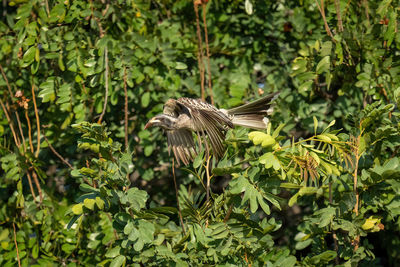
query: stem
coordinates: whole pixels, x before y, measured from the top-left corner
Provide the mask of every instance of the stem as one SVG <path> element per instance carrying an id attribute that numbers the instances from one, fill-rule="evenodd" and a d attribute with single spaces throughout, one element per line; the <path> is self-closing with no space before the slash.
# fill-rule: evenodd
<path id="1" fill-rule="evenodd" d="M 212 156 L 207 155 L 208 160 L 207 158 L 206 170 L 207 182 L 206 189 L 207 187 L 206 194 L 206 199 L 208 203 L 210 196 L 210 181 L 211 179 L 209 171 L 209 165 L 211 157 Z"/>
<path id="2" fill-rule="evenodd" d="M 210 54 L 209 50 L 208 33 L 206 19 L 206 8 L 207 4 L 205 3 L 202 4 L 202 8 L 204 31 L 206 47 L 206 51 L 207 67 L 208 82 L 209 94 L 211 102 L 211 104 L 214 104 L 213 94 L 212 87 L 212 80 L 210 62 Z"/>
<path id="3" fill-rule="evenodd" d="M 35 171 L 32 171 L 32 176 L 34 180 L 36 187 L 37 187 L 40 199 L 40 203 L 44 202 L 43 201 L 43 196 L 41 188 L 37 175 Z"/>
<path id="4" fill-rule="evenodd" d="M 174 157 L 172 160 L 172 168 L 174 184 L 176 197 L 177 201 L 178 213 L 181 225 L 184 235 L 186 235 L 186 231 L 184 225 L 183 219 L 179 202 L 178 189 L 176 179 L 175 172 L 175 168 Z"/>
<path id="5" fill-rule="evenodd" d="M 29 144 L 30 146 L 31 152 L 34 153 L 34 150 L 32 140 L 31 125 L 27 110 L 25 110 L 25 116 L 27 121 L 28 129 Z"/>
<path id="6" fill-rule="evenodd" d="M 340 6 L 340 2 L 339 0 L 335 0 L 335 6 L 337 15 L 338 23 L 338 28 L 339 32 L 343 32 L 344 28 L 343 30 L 343 25 L 341 15 Z"/>
<path id="7" fill-rule="evenodd" d="M 20 259 L 18 246 L 16 238 L 16 231 L 15 224 L 13 221 L 13 228 L 14 238 L 14 242 L 16 247 L 17 257 L 18 262 L 18 266 L 21 267 L 21 264 Z"/>
<path id="8" fill-rule="evenodd" d="M 334 248 L 337 254 L 335 260 L 336 265 L 339 265 L 338 247 L 338 243 L 337 239 L 336 230 L 333 229 L 332 232 L 332 237 L 334 241 Z M 332 194 L 332 182 L 330 182 L 329 185 L 329 202 L 332 206 L 333 201 L 331 200 L 333 199 Z"/>
<path id="9" fill-rule="evenodd" d="M 34 90 L 34 86 L 32 83 L 32 95 L 34 107 L 35 114 L 37 127 L 37 148 L 35 153 L 35 157 L 38 157 L 40 149 L 40 143 L 41 145 L 40 138 L 40 123 L 39 116 L 37 108 L 36 99 Z"/>
<path id="10" fill-rule="evenodd" d="M 198 43 L 198 62 L 200 74 L 201 82 L 201 96 L 202 100 L 205 100 L 205 96 L 204 79 L 204 67 L 203 56 L 202 39 L 200 29 L 200 24 L 198 10 L 198 2 L 197 4 L 195 0 L 194 3 L 194 7 L 196 18 L 196 28 Z"/>
<path id="11" fill-rule="evenodd" d="M 332 38 L 333 38 L 332 32 L 331 32 L 328 24 L 326 19 L 324 7 L 324 0 L 320 0 L 320 4 L 319 5 L 318 0 L 315 0 L 318 8 L 320 12 L 324 22 L 325 29 L 328 35 Z"/>
<path id="12" fill-rule="evenodd" d="M 65 164 L 71 169 L 73 169 L 73 166 L 67 161 L 56 151 L 47 138 L 45 134 L 43 134 L 44 137 L 51 151 Z"/>
<path id="13" fill-rule="evenodd" d="M 106 111 L 107 104 L 108 100 L 108 94 L 109 90 L 108 85 L 108 75 L 109 71 L 108 60 L 108 49 L 106 46 L 104 51 L 105 69 L 105 98 L 102 112 L 99 118 L 98 123 L 101 124 L 103 118 Z"/>
<path id="14" fill-rule="evenodd" d="M 358 169 L 360 156 L 359 151 L 360 140 L 362 132 L 363 131 L 361 131 L 356 140 L 356 142 L 354 146 L 355 162 L 354 179 L 354 183 L 353 190 L 356 198 L 356 202 L 354 208 L 355 215 L 358 216 L 359 210 L 359 193 L 357 189 L 358 173 Z M 354 242 L 354 251 L 356 251 L 358 249 L 360 241 L 360 235 L 358 234 L 355 239 Z M 361 128 L 361 122 L 360 124 L 360 130 Z"/>
<path id="15" fill-rule="evenodd" d="M 26 174 L 27 174 L 27 176 L 29 185 L 31 192 L 32 195 L 35 201 L 36 201 L 36 194 L 35 194 L 32 182 L 31 176 L 28 170 Z"/>
<path id="16" fill-rule="evenodd" d="M 128 103 L 127 84 L 127 74 L 126 67 L 124 67 L 124 94 L 125 98 L 124 107 L 124 121 L 125 139 L 125 149 L 127 152 L 128 148 Z"/>
<path id="17" fill-rule="evenodd" d="M 17 146 L 18 148 L 20 145 L 20 143 L 15 131 L 13 124 L 5 106 L 4 103 L 0 97 L 0 104 L 2 107 L 4 113 L 6 117 L 10 127 L 15 143 Z"/>

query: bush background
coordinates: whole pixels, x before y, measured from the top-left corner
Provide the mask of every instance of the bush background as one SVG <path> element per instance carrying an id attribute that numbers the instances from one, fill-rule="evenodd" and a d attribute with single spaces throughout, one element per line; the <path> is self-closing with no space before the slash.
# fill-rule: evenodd
<path id="1" fill-rule="evenodd" d="M 190 1 L 86 1 L 16 0 L 2 2 L 0 25 L 1 103 L 0 262 L 1 266 L 15 266 L 19 260 L 22 266 L 97 265 L 230 266 L 357 265 L 395 266 L 400 259 L 400 181 L 398 104 L 400 99 L 398 1 L 322 1 L 212 1 L 199 6 L 200 26 L 203 31 L 202 12 L 206 8 L 213 101 L 220 107 L 232 107 L 272 92 L 280 92 L 268 132 L 248 134 L 249 130 L 238 128 L 227 133 L 227 154 L 219 163 L 213 162 L 212 192 L 211 201 L 207 203 L 202 182 L 206 179 L 205 160 L 199 155 L 192 167 L 176 169 L 185 231 L 180 226 L 171 167 L 164 136 L 160 130 L 143 130 L 148 119 L 161 112 L 163 104 L 168 98 L 201 96 L 194 3 Z M 262 143 L 272 136 L 272 144 Z M 127 99 L 128 113 L 124 111 Z M 211 96 L 206 87 L 209 102 Z"/>

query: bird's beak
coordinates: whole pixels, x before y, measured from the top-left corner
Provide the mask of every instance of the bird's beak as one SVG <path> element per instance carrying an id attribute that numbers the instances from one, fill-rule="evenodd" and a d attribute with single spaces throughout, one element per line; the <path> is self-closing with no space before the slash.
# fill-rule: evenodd
<path id="1" fill-rule="evenodd" d="M 144 129 L 147 129 L 153 126 L 154 123 L 158 121 L 156 118 L 152 118 L 152 120 L 151 118 L 145 126 Z"/>

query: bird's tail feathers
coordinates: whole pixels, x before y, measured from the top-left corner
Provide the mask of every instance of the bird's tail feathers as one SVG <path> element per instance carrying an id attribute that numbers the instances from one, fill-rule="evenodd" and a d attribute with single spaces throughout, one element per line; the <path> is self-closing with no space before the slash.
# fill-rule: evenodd
<path id="1" fill-rule="evenodd" d="M 243 115 L 235 115 L 232 120 L 232 123 L 236 126 L 241 126 L 245 127 L 260 130 L 266 130 L 269 122 L 268 118 L 258 114 L 245 114 Z"/>
<path id="2" fill-rule="evenodd" d="M 280 92 L 276 93 L 273 93 L 259 99 L 255 101 L 245 104 L 241 106 L 237 107 L 227 110 L 228 115 L 234 115 L 255 114 L 261 114 L 265 116 L 270 114 L 272 113 L 271 102 L 275 100 L 278 96 Z"/>

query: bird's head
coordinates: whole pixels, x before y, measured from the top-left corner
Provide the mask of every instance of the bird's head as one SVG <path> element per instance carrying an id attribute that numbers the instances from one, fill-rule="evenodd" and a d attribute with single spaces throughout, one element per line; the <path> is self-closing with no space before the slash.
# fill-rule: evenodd
<path id="1" fill-rule="evenodd" d="M 174 125 L 177 119 L 171 116 L 163 114 L 159 114 L 150 119 L 147 124 L 146 124 L 144 129 L 146 129 L 152 127 L 160 127 L 166 130 L 173 130 L 175 129 Z"/>

